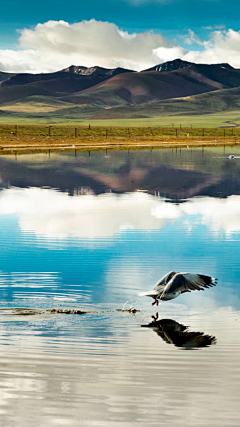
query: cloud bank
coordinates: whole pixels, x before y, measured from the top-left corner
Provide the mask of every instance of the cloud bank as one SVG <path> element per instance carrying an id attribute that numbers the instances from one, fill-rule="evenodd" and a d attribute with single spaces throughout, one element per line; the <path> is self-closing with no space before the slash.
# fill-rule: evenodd
<path id="1" fill-rule="evenodd" d="M 211 63 L 228 62 L 235 67 L 240 67 L 240 31 L 235 31 L 231 29 L 217 28 L 209 28 L 209 34 L 207 40 L 201 40 L 191 29 L 183 40 L 183 47 L 176 40 L 171 41 L 159 34 L 149 31 L 134 33 L 123 31 L 113 23 L 92 20 L 70 24 L 64 21 L 49 21 L 29 29 L 25 28 L 20 31 L 19 44 L 19 50 L 0 49 L 0 70 L 8 72 L 49 72 L 58 70 L 73 64 L 78 65 L 92 66 L 99 65 L 107 68 L 122 67 L 137 70 L 145 69 L 159 63 L 178 58 L 199 63 Z M 198 45 L 199 49 L 195 50 Z"/>

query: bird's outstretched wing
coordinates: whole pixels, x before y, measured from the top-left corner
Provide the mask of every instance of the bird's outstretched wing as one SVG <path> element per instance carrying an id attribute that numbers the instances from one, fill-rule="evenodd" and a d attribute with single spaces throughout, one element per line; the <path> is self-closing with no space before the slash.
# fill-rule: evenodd
<path id="1" fill-rule="evenodd" d="M 164 290 L 166 286 L 170 279 L 174 277 L 177 273 L 173 271 L 172 271 L 168 273 L 161 278 L 150 291 L 139 293 L 138 296 L 147 296 L 154 297 L 160 295 Z"/>
<path id="2" fill-rule="evenodd" d="M 170 281 L 168 282 L 164 292 L 165 295 L 174 293 L 175 292 L 189 292 L 195 290 L 199 291 L 216 285 L 218 280 L 212 277 L 199 274 L 185 273 L 179 273 L 174 275 Z"/>
<path id="3" fill-rule="evenodd" d="M 162 291 L 163 289 L 166 285 L 177 273 L 178 272 L 172 271 L 170 272 L 169 272 L 165 275 L 157 282 L 153 288 L 153 290 Z"/>

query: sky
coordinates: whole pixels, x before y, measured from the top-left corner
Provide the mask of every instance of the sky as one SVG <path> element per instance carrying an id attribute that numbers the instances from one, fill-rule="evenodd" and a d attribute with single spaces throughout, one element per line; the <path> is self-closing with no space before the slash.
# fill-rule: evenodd
<path id="1" fill-rule="evenodd" d="M 240 26 L 239 19 L 240 5 L 238 0 L 160 0 L 93 0 L 83 1 L 43 0 L 37 4 L 31 0 L 10 0 L 6 1 L 0 0 L 0 70 L 7 72 L 51 72 L 73 65 L 93 66 L 97 65 L 109 68 L 120 66 L 139 71 L 160 63 L 177 58 L 199 63 L 212 63 L 227 62 L 240 69 Z"/>

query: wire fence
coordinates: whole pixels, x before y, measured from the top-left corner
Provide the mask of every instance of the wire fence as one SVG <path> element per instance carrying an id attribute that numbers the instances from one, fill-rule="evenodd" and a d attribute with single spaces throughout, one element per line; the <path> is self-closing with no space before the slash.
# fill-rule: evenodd
<path id="1" fill-rule="evenodd" d="M 0 125 L 0 137 L 36 137 L 75 138 L 145 138 L 155 138 L 167 136 L 173 138 L 184 137 L 188 138 L 201 137 L 214 137 L 218 138 L 227 137 L 240 137 L 240 128 L 208 128 L 182 127 L 181 125 L 178 127 L 121 127 L 107 126 L 109 127 L 87 125 L 89 126 L 66 126 L 52 125 L 48 126 L 38 125 L 15 125 Z"/>

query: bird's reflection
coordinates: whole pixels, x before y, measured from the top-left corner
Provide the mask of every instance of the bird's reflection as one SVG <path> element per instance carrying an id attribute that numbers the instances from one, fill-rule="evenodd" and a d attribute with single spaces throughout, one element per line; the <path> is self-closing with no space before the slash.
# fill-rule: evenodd
<path id="1" fill-rule="evenodd" d="M 206 347 L 217 343 L 216 336 L 207 335 L 202 332 L 194 332 L 188 331 L 189 327 L 181 324 L 171 319 L 164 319 L 158 320 L 158 313 L 156 313 L 156 316 L 152 316 L 153 321 L 148 324 L 140 326 L 150 328 L 160 336 L 165 342 L 169 344 L 173 344 L 177 347 L 180 347 L 186 349 L 193 349 Z"/>

